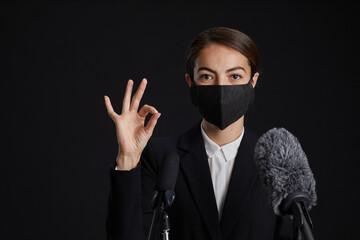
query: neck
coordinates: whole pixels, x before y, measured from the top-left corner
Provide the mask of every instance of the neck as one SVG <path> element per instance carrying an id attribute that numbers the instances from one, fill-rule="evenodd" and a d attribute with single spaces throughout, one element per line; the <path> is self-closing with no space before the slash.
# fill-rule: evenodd
<path id="1" fill-rule="evenodd" d="M 223 130 L 220 130 L 219 128 L 203 119 L 203 128 L 207 136 L 218 145 L 222 146 L 234 141 L 242 134 L 244 122 L 244 117 L 243 115 L 240 119 L 233 123 Z"/>

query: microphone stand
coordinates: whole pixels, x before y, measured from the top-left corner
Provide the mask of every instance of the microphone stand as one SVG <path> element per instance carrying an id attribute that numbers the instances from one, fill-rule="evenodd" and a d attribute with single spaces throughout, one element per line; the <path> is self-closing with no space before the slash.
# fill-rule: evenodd
<path id="1" fill-rule="evenodd" d="M 282 208 L 285 213 L 293 216 L 293 239 L 300 240 L 314 240 L 312 232 L 313 225 L 308 211 L 308 207 L 310 202 L 310 198 L 306 193 L 300 192 L 295 192 L 291 194 L 284 200 Z"/>
<path id="2" fill-rule="evenodd" d="M 161 232 L 162 238 L 164 240 L 169 240 L 170 223 L 167 211 L 171 206 L 174 200 L 175 196 L 175 192 L 172 190 L 168 190 L 164 191 L 155 191 L 152 201 L 152 207 L 154 210 L 154 212 L 151 225 L 150 230 L 148 237 L 148 240 L 159 240 L 160 236 L 160 232 Z"/>

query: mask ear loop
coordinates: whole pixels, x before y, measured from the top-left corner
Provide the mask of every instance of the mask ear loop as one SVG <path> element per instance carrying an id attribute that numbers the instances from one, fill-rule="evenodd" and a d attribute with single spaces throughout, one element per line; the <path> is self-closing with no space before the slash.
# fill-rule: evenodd
<path id="1" fill-rule="evenodd" d="M 252 82 L 250 81 L 252 81 L 255 74 L 256 73 L 252 73 L 252 76 L 251 76 L 249 81 L 248 84 Z"/>
<path id="2" fill-rule="evenodd" d="M 196 85 L 194 79 L 194 77 L 192 77 L 190 78 L 191 86 Z"/>

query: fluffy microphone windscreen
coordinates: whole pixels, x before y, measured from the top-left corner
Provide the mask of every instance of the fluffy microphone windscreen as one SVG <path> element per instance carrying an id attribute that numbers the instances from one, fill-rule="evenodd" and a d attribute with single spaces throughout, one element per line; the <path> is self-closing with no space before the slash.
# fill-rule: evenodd
<path id="1" fill-rule="evenodd" d="M 310 198 L 310 204 L 308 208 L 309 209 L 316 204 L 317 196 L 315 190 L 315 181 L 306 156 L 300 145 L 298 139 L 292 134 L 284 128 L 273 128 L 266 132 L 259 138 L 255 147 L 254 159 L 260 178 L 268 193 L 269 203 L 276 215 L 282 215 L 279 207 L 282 201 L 290 194 L 296 191 L 307 193 Z"/>
<path id="2" fill-rule="evenodd" d="M 179 158 L 177 154 L 175 153 L 170 153 L 166 155 L 162 161 L 161 165 L 157 179 L 157 187 L 156 187 L 158 191 L 174 190 L 177 178 L 178 171 L 179 165 Z"/>

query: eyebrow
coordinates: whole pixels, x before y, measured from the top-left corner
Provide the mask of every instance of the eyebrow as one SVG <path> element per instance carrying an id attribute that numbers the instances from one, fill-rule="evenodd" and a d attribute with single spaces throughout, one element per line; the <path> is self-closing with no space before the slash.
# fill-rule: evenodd
<path id="1" fill-rule="evenodd" d="M 226 69 L 226 73 L 236 70 L 240 70 L 239 69 L 244 71 L 246 73 L 245 69 L 243 67 L 237 66 L 238 67 L 231 68 L 227 70 Z M 197 72 L 201 71 L 202 70 L 206 70 L 213 73 L 215 73 L 217 72 L 209 68 L 205 67 L 200 67 Z"/>

